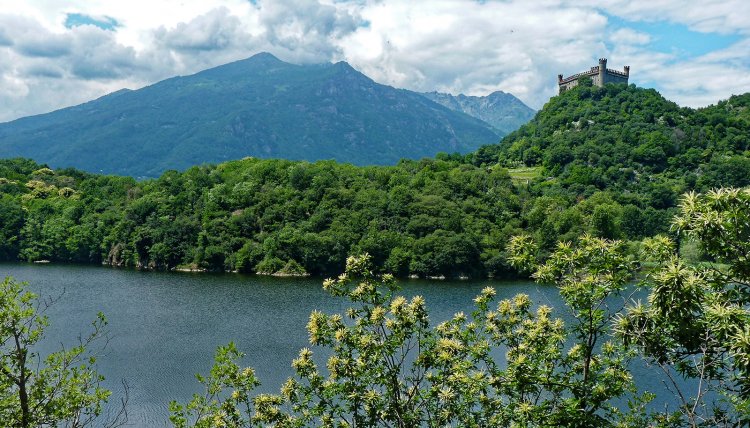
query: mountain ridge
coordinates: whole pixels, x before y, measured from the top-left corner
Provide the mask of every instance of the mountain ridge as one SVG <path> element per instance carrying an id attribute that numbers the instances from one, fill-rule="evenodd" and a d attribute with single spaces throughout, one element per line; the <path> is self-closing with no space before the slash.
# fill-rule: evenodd
<path id="1" fill-rule="evenodd" d="M 528 107 L 519 99 L 512 94 L 501 91 L 496 91 L 484 96 L 472 96 L 461 94 L 455 95 L 433 91 L 424 93 L 422 95 L 435 102 L 453 110 L 465 113 L 471 116 L 484 121 L 492 126 L 500 133 L 504 135 L 514 131 L 534 117 L 536 111 Z"/>
<path id="2" fill-rule="evenodd" d="M 193 165 L 218 162 L 250 156 L 308 160 L 330 159 L 357 164 L 394 164 L 402 158 L 419 158 L 443 152 L 468 152 L 481 146 L 499 141 L 502 134 L 484 122 L 435 103 L 414 92 L 378 84 L 346 63 L 301 65 L 287 63 L 266 52 L 186 76 L 175 76 L 137 90 L 120 90 L 80 105 L 0 124 L 0 149 L 7 156 L 29 157 L 56 167 L 74 167 L 89 171 L 150 177 L 169 169 L 184 169 Z"/>

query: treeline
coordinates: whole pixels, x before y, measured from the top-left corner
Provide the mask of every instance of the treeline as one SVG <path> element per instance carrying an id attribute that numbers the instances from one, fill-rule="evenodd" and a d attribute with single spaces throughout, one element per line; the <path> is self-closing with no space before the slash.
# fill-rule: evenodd
<path id="1" fill-rule="evenodd" d="M 72 261 L 158 269 L 181 268 L 271 273 L 328 275 L 342 272 L 347 254 L 370 253 L 375 265 L 398 276 L 501 276 L 514 273 L 503 250 L 508 239 L 522 231 L 532 234 L 544 253 L 552 250 L 558 239 L 571 239 L 587 232 L 595 236 L 635 241 L 667 231 L 678 196 L 687 190 L 750 184 L 750 162 L 746 150 L 750 127 L 747 106 L 750 95 L 743 95 L 702 110 L 680 108 L 650 90 L 611 84 L 603 89 L 583 86 L 552 99 L 534 120 L 501 142 L 468 155 L 439 155 L 434 159 L 403 161 L 392 167 L 359 167 L 327 161 L 317 163 L 250 159 L 167 172 L 158 179 L 138 182 L 131 178 L 95 175 L 71 169 L 53 170 L 25 159 L 0 160 L 0 259 Z M 518 167 L 533 171 L 525 180 Z"/>
<path id="2" fill-rule="evenodd" d="M 53 170 L 26 160 L 1 161 L 0 216 L 2 239 L 0 254 L 5 259 L 88 262 L 159 269 L 186 268 L 251 272 L 331 274 L 342 270 L 347 254 L 366 251 L 384 269 L 399 276 L 507 275 L 510 271 L 503 249 L 509 237 L 529 228 L 554 240 L 558 230 L 572 236 L 588 231 L 601 236 L 624 233 L 635 240 L 641 233 L 619 225 L 614 232 L 609 210 L 620 210 L 614 194 L 602 191 L 579 203 L 573 198 L 535 197 L 513 183 L 507 169 L 500 167 L 478 167 L 456 161 L 436 160 L 408 161 L 393 167 L 359 167 L 331 162 L 310 163 L 276 160 L 247 159 L 214 166 L 193 167 L 183 173 L 168 172 L 156 180 L 138 182 L 129 178 L 93 175 L 74 170 Z M 661 211 L 653 210 L 654 219 L 662 230 Z"/>
<path id="3" fill-rule="evenodd" d="M 166 269 L 178 266 L 219 270 L 331 274 L 342 270 L 346 256 L 353 251 L 367 252 L 388 270 L 400 275 L 467 275 L 502 274 L 507 271 L 501 249 L 508 237 L 522 229 L 522 199 L 504 168 L 485 168 L 439 160 L 402 163 L 394 167 L 360 167 L 332 162 L 307 163 L 278 160 L 247 159 L 214 166 L 194 167 L 182 173 L 172 171 L 155 180 L 140 182 L 128 178 L 92 175 L 73 170 L 54 171 L 26 160 L 1 161 L 0 214 L 3 238 L 0 253 L 4 259 L 78 261 Z"/>

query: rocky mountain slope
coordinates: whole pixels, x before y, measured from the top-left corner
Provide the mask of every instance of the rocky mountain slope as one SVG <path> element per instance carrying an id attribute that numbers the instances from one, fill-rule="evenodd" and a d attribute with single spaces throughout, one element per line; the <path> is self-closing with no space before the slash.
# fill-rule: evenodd
<path id="1" fill-rule="evenodd" d="M 435 92 L 422 93 L 424 96 L 452 110 L 462 112 L 486 122 L 495 128 L 500 134 L 505 135 L 515 130 L 533 118 L 536 112 L 510 93 L 497 91 L 485 96 L 469 96 L 461 94 L 457 95 Z"/>

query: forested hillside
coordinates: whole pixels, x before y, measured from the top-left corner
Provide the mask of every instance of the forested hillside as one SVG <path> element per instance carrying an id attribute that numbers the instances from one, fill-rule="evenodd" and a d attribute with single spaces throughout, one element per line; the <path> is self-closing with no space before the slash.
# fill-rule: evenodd
<path id="1" fill-rule="evenodd" d="M 0 172 L 3 196 L 0 200 L 0 221 L 3 225 L 1 253 L 5 259 L 80 261 L 161 268 L 189 265 L 209 269 L 275 272 L 285 267 L 295 273 L 300 267 L 313 274 L 333 273 L 340 270 L 348 253 L 366 250 L 389 269 L 399 274 L 441 275 L 495 273 L 504 269 L 500 251 L 505 240 L 520 227 L 520 198 L 506 171 L 438 160 L 406 161 L 394 167 L 359 167 L 327 161 L 315 163 L 249 159 L 213 166 L 192 168 L 183 173 L 168 172 L 156 180 L 139 183 L 130 178 L 92 175 L 73 170 L 52 171 L 28 161 L 2 161 Z"/>
<path id="2" fill-rule="evenodd" d="M 665 99 L 656 90 L 611 84 L 601 88 L 585 85 L 551 99 L 532 121 L 510 134 L 498 145 L 485 146 L 466 158 L 475 165 L 500 165 L 525 171 L 533 208 L 529 212 L 536 210 L 540 213 L 530 219 L 529 226 L 540 231 L 539 239 L 550 245 L 559 237 L 566 239 L 577 232 L 570 227 L 581 223 L 581 218 L 572 218 L 568 208 L 581 202 L 596 208 L 591 213 L 607 237 L 635 239 L 663 232 L 679 196 L 689 190 L 705 191 L 713 188 L 730 186 L 741 187 L 750 185 L 750 94 L 739 95 L 702 109 L 683 108 Z"/>
<path id="3" fill-rule="evenodd" d="M 474 164 L 490 164 L 542 166 L 544 175 L 557 178 L 555 184 L 585 194 L 585 187 L 638 190 L 643 181 L 680 180 L 672 183 L 703 189 L 724 185 L 744 186 L 750 184 L 750 160 L 747 152 L 750 147 L 750 94 L 739 95 L 703 109 L 682 108 L 662 97 L 654 90 L 610 84 L 603 88 L 585 86 L 551 99 L 533 120 L 502 140 L 501 144 L 485 146 L 472 155 Z"/>
<path id="4" fill-rule="evenodd" d="M 750 140 L 749 95 L 736 96 L 700 111 L 678 107 L 652 90 L 613 85 L 604 88 L 582 87 L 552 99 L 534 120 L 496 145 L 465 156 L 443 154 L 434 159 L 403 161 L 391 167 L 360 167 L 328 161 L 308 162 L 250 159 L 190 168 L 184 172 L 168 171 L 158 179 L 139 182 L 131 178 L 94 175 L 71 169 L 52 170 L 28 160 L 0 160 L 0 259 L 90 262 L 161 269 L 186 268 L 273 273 L 335 274 L 343 270 L 346 255 L 368 251 L 377 265 L 400 276 L 506 275 L 511 272 L 504 250 L 509 237 L 524 230 L 533 234 L 543 252 L 551 251 L 558 239 L 570 239 L 587 232 L 597 236 L 637 241 L 657 233 L 667 233 L 679 195 L 693 189 L 703 190 L 716 186 L 745 186 L 750 184 L 750 158 L 746 150 Z"/>

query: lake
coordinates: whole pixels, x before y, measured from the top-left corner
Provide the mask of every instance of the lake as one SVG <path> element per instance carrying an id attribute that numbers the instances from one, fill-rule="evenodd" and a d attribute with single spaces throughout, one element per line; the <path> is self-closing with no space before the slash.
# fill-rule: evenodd
<path id="1" fill-rule="evenodd" d="M 317 278 L 277 278 L 235 274 L 152 272 L 92 266 L 60 265 L 39 265 L 4 263 L 0 265 L 0 275 L 28 282 L 31 289 L 43 296 L 60 296 L 47 313 L 51 323 L 41 350 L 47 352 L 59 349 L 60 343 L 71 344 L 81 334 L 88 332 L 97 312 L 102 311 L 108 318 L 110 339 L 98 363 L 98 370 L 107 378 L 103 385 L 113 391 L 112 403 L 117 403 L 122 393 L 121 380 L 129 385 L 128 426 L 137 427 L 168 426 L 168 405 L 171 399 L 184 402 L 201 389 L 193 374 L 209 372 L 216 347 L 234 341 L 242 352 L 248 354 L 242 364 L 253 367 L 262 383 L 259 392 L 275 392 L 292 372 L 290 364 L 302 347 L 309 346 L 305 326 L 313 308 L 329 313 L 343 312 L 348 305 L 344 299 L 333 297 L 322 290 L 322 280 Z M 472 299 L 488 284 L 496 289 L 498 299 L 510 297 L 518 293 L 528 293 L 536 303 L 549 305 L 558 309 L 557 315 L 566 319 L 561 298 L 555 287 L 541 286 L 529 281 L 506 282 L 482 280 L 450 281 L 409 280 L 402 282 L 401 295 L 424 295 L 433 323 L 445 320 L 458 311 L 471 312 L 473 305 Z M 640 365 L 634 372 L 640 387 L 658 389 L 660 380 Z"/>

